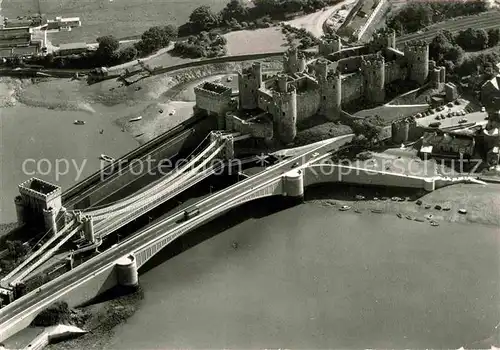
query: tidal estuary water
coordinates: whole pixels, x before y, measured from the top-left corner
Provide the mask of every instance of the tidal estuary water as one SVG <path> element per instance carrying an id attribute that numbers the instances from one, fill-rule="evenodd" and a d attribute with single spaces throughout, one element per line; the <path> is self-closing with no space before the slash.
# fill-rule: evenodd
<path id="1" fill-rule="evenodd" d="M 166 261 L 166 256 L 152 261 L 140 278 L 146 295 L 139 310 L 125 323 L 116 328 L 108 349 L 226 348 L 457 348 L 463 345 L 475 344 L 492 336 L 500 318 L 499 253 L 499 230 L 495 227 L 447 223 L 438 227 L 381 214 L 340 212 L 333 208 L 310 203 L 271 213 L 263 208 L 262 201 L 241 208 L 192 233 L 212 236 Z"/>

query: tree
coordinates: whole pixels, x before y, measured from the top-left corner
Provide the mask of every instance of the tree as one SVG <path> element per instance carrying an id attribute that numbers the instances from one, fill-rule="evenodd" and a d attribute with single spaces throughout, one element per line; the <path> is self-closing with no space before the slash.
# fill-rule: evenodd
<path id="1" fill-rule="evenodd" d="M 459 32 L 456 38 L 457 44 L 461 46 L 465 50 L 481 50 L 487 47 L 488 43 L 488 33 L 482 29 L 477 29 L 469 28 Z"/>
<path id="2" fill-rule="evenodd" d="M 97 54 L 105 59 L 108 59 L 112 57 L 117 49 L 119 48 L 119 42 L 114 36 L 110 35 L 106 36 L 98 37 L 96 41 L 99 45 L 97 50 Z"/>
<path id="3" fill-rule="evenodd" d="M 500 40 L 500 30 L 499 28 L 496 28 L 488 30 L 488 46 L 491 47 L 497 46 Z"/>
<path id="4" fill-rule="evenodd" d="M 425 3 L 409 3 L 403 7 L 396 15 L 389 19 L 388 24 L 389 27 L 392 28 L 401 34 L 415 32 L 428 26 L 432 23 L 433 16 L 433 12 L 429 4 Z"/>
<path id="5" fill-rule="evenodd" d="M 122 62 L 126 62 L 134 60 L 138 55 L 138 50 L 133 46 L 129 46 L 131 47 L 127 47 L 120 51 L 119 52 L 119 57 Z"/>
<path id="6" fill-rule="evenodd" d="M 245 20 L 248 16 L 249 13 L 247 7 L 243 4 L 242 0 L 231 0 L 221 12 L 220 16 L 223 20 L 230 21 L 234 20 L 239 21 Z"/>
<path id="7" fill-rule="evenodd" d="M 197 8 L 192 12 L 189 18 L 190 23 L 195 27 L 193 28 L 199 31 L 205 30 L 209 30 L 217 27 L 219 23 L 219 19 L 218 15 L 213 12 L 209 6 L 204 5 Z"/>
<path id="8" fill-rule="evenodd" d="M 27 254 L 28 252 L 28 247 L 25 246 L 23 242 L 18 240 L 13 240 L 15 241 L 7 241 L 6 244 L 8 250 L 10 254 L 16 261 Z"/>
<path id="9" fill-rule="evenodd" d="M 161 48 L 166 47 L 170 44 L 171 40 L 176 38 L 177 34 L 177 29 L 172 26 L 155 26 L 152 27 L 142 34 L 141 39 L 137 44 L 137 49 L 139 49 L 142 53 L 147 54 L 151 53 Z"/>

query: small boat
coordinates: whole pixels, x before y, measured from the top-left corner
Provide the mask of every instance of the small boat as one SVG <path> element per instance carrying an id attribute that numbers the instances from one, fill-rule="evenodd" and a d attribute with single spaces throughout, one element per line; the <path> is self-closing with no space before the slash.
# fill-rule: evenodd
<path id="1" fill-rule="evenodd" d="M 440 225 L 438 224 L 440 223 L 438 223 L 434 221 L 433 220 L 430 224 L 430 225 L 435 227 Z"/>
<path id="2" fill-rule="evenodd" d="M 102 160 L 109 162 L 113 162 L 115 159 L 107 155 L 103 154 L 101 154 L 99 158 Z"/>
<path id="3" fill-rule="evenodd" d="M 76 125 L 84 125 L 85 123 L 85 121 L 79 120 L 75 120 L 74 123 Z"/>
<path id="4" fill-rule="evenodd" d="M 443 207 L 442 210 L 445 211 L 449 211 L 452 209 L 450 207 L 446 206 L 447 207 Z"/>
<path id="5" fill-rule="evenodd" d="M 130 122 L 133 122 L 142 120 L 142 116 L 137 116 L 139 117 L 132 118 L 128 121 Z"/>
<path id="6" fill-rule="evenodd" d="M 406 215 L 405 218 L 409 220 L 413 220 L 413 217 L 409 215 Z"/>
<path id="7" fill-rule="evenodd" d="M 414 221 L 421 222 L 425 222 L 425 220 L 420 218 L 415 218 Z"/>
<path id="8" fill-rule="evenodd" d="M 360 213 L 362 212 L 358 209 L 355 209 L 354 212 L 356 213 Z"/>
<path id="9" fill-rule="evenodd" d="M 398 218 L 402 218 L 402 214 L 398 213 L 396 214 Z"/>
<path id="10" fill-rule="evenodd" d="M 463 214 L 467 214 L 467 210 L 463 208 L 462 208 L 458 210 L 458 213 Z"/>
<path id="11" fill-rule="evenodd" d="M 144 133 L 140 133 L 140 134 L 135 135 L 135 137 L 139 137 L 143 135 L 144 135 Z"/>
<path id="12" fill-rule="evenodd" d="M 371 212 L 374 213 L 380 213 L 378 214 L 383 213 L 383 210 L 381 209 L 372 209 Z"/>
<path id="13" fill-rule="evenodd" d="M 346 205 L 344 205 L 340 207 L 339 210 L 342 211 L 347 211 L 351 209 L 351 207 Z"/>

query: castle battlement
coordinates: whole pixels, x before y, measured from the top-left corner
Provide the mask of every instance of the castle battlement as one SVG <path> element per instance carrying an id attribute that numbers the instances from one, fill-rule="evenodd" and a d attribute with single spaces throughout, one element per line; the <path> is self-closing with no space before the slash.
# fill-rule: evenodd
<path id="1" fill-rule="evenodd" d="M 224 96 L 231 95 L 232 91 L 232 89 L 221 84 L 214 83 L 210 82 L 206 82 L 194 88 L 196 94 L 197 93 L 203 94 L 206 96 Z"/>
<path id="2" fill-rule="evenodd" d="M 364 69 L 378 69 L 382 67 L 385 63 L 385 60 L 383 56 L 379 55 L 379 56 L 367 58 L 363 57 L 361 61 L 361 68 Z"/>
<path id="3" fill-rule="evenodd" d="M 422 40 L 416 40 L 404 44 L 404 51 L 407 52 L 422 52 L 427 50 L 428 48 L 428 44 L 426 41 Z"/>
<path id="4" fill-rule="evenodd" d="M 34 177 L 22 183 L 18 186 L 20 193 L 28 196 L 34 198 L 47 202 L 61 195 L 61 187 L 55 185 L 45 181 Z"/>

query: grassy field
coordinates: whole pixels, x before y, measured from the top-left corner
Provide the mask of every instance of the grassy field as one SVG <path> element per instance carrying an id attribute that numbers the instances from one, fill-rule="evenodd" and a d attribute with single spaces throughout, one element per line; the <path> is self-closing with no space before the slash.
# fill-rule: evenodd
<path id="1" fill-rule="evenodd" d="M 215 11 L 220 11 L 229 0 L 103 0 L 39 0 L 42 13 L 46 14 L 50 18 L 57 16 L 79 16 L 82 21 L 82 27 L 75 29 L 71 32 L 52 34 L 50 39 L 56 44 L 60 42 L 70 42 L 79 41 L 94 42 L 98 36 L 112 34 L 119 38 L 133 36 L 141 33 L 152 26 L 170 24 L 180 25 L 186 22 L 191 12 L 200 5 L 209 5 Z M 2 0 L 2 16 L 13 18 L 20 16 L 38 13 L 38 0 Z"/>

